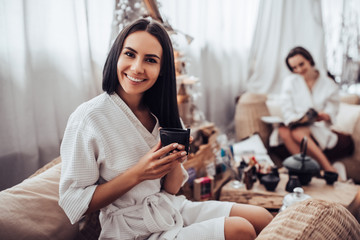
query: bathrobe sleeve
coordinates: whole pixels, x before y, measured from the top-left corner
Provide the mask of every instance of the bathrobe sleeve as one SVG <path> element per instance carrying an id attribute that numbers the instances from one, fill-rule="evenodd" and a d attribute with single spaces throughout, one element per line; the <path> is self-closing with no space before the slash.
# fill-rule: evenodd
<path id="1" fill-rule="evenodd" d="M 98 149 L 104 149 L 94 130 L 94 126 L 84 121 L 77 122 L 74 116 L 70 119 L 65 132 L 61 147 L 62 169 L 59 190 L 59 205 L 61 206 L 71 222 L 73 224 L 80 220 L 86 211 L 91 200 L 97 185 L 96 184 L 99 179 L 99 172 L 97 158 L 99 158 L 101 154 Z"/>
<path id="2" fill-rule="evenodd" d="M 323 109 L 323 112 L 327 113 L 330 117 L 331 121 L 331 123 L 334 123 L 339 109 L 340 101 L 339 90 L 336 84 L 332 82 L 330 82 L 326 87 L 328 95 L 327 101 L 325 101 L 325 105 Z"/>
<path id="3" fill-rule="evenodd" d="M 183 177 L 181 186 L 183 187 L 186 182 L 188 181 L 189 177 L 187 170 L 185 169 L 182 163 L 181 162 L 182 175 Z"/>

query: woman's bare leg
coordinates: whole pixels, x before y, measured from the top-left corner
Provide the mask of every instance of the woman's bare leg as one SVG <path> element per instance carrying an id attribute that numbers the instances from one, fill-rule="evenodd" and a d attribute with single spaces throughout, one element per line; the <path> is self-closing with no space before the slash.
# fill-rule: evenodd
<path id="1" fill-rule="evenodd" d="M 256 233 L 254 228 L 249 221 L 241 217 L 227 217 L 225 218 L 224 229 L 225 239 L 228 240 L 238 240 L 236 239 L 252 240 L 256 238 Z"/>
<path id="2" fill-rule="evenodd" d="M 248 221 L 254 231 L 255 235 L 259 234 L 262 230 L 262 229 L 266 227 L 273 218 L 273 217 L 269 211 L 262 207 L 252 205 L 242 204 L 234 204 L 230 212 L 230 217 L 227 219 L 233 219 L 231 218 L 238 219 L 233 221 L 236 222 L 240 221 L 238 218 Z M 239 231 L 243 231 L 244 226 L 245 227 L 251 232 L 251 231 L 247 226 L 245 223 L 242 227 L 239 226 L 241 225 L 236 225 L 229 224 L 227 231 L 225 226 L 225 235 L 226 237 L 226 232 L 230 232 L 237 231 L 236 228 L 240 227 Z"/>
<path id="3" fill-rule="evenodd" d="M 300 151 L 300 144 L 292 138 L 291 132 L 289 128 L 285 126 L 280 126 L 278 130 L 279 130 L 279 134 L 285 145 L 285 146 L 290 153 L 293 154 L 298 154 Z"/>
<path id="4" fill-rule="evenodd" d="M 337 172 L 335 168 L 333 167 L 328 159 L 323 152 L 315 142 L 312 138 L 310 134 L 310 129 L 307 127 L 300 127 L 293 130 L 291 130 L 291 135 L 294 141 L 298 142 L 299 146 L 301 142 L 305 135 L 307 138 L 307 151 L 308 155 L 312 157 L 316 160 L 317 160 L 320 165 L 324 170 L 329 171 Z"/>
<path id="5" fill-rule="evenodd" d="M 299 127 L 292 130 L 282 125 L 279 129 L 279 135 L 283 140 L 286 147 L 291 154 L 296 154 L 300 152 L 300 145 L 302 140 L 305 135 L 308 139 L 307 144 L 307 154 L 317 160 L 321 167 L 325 170 L 330 171 L 337 172 L 335 168 L 331 164 L 326 156 L 316 143 L 315 143 L 310 134 L 310 131 L 308 127 Z"/>

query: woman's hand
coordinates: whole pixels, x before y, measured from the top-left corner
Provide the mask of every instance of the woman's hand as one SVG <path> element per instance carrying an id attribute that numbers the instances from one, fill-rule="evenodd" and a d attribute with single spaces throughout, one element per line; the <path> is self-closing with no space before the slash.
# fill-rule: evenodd
<path id="1" fill-rule="evenodd" d="M 161 142 L 159 141 L 157 145 L 150 150 L 146 155 L 142 157 L 138 163 L 134 166 L 134 170 L 136 170 L 138 177 L 140 181 L 156 179 L 161 178 L 171 171 L 176 165 L 176 163 L 184 161 L 182 160 L 186 155 L 186 151 L 179 151 L 184 147 L 176 143 L 170 144 L 161 148 Z"/>
<path id="2" fill-rule="evenodd" d="M 164 177 L 163 187 L 165 191 L 171 194 L 175 194 L 180 190 L 183 180 L 183 171 L 181 165 L 187 158 L 187 155 L 185 155 L 181 158 L 178 158 L 178 163 L 174 164 L 174 168 Z M 169 154 L 177 154 L 177 151 L 186 148 L 182 145 L 179 145 L 178 148 L 171 153 Z M 190 136 L 189 141 L 189 145 L 191 144 L 193 140 L 193 136 Z"/>
<path id="3" fill-rule="evenodd" d="M 330 122 L 331 120 L 330 116 L 326 113 L 324 112 L 318 112 L 317 122 L 318 121 L 325 121 Z"/>
<path id="4" fill-rule="evenodd" d="M 186 149 L 185 148 L 185 146 L 179 144 L 177 148 L 178 149 L 173 150 L 170 154 L 172 154 L 178 152 L 180 150 Z M 189 145 L 188 152 L 190 152 L 190 146 L 193 141 L 193 137 L 191 136 L 190 135 L 189 141 Z M 177 160 L 181 163 L 183 163 L 187 158 L 187 156 L 185 156 L 182 158 Z"/>
<path id="5" fill-rule="evenodd" d="M 179 151 L 170 155 L 169 153 L 179 148 L 180 144 L 174 143 L 162 148 L 160 142 L 143 156 L 137 164 L 115 178 L 103 184 L 97 186 L 93 196 L 86 214 L 102 208 L 113 202 L 132 188 L 144 180 L 148 180 L 161 178 L 177 167 L 181 158 L 186 157 L 186 151 Z"/>

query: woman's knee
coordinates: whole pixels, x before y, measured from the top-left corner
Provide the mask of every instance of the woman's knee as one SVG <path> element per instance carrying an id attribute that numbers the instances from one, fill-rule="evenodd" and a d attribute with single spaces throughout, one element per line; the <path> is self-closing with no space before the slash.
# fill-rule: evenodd
<path id="1" fill-rule="evenodd" d="M 278 129 L 279 133 L 279 135 L 281 138 L 281 139 L 285 140 L 291 137 L 290 130 L 289 128 L 284 126 L 280 126 Z"/>
<path id="2" fill-rule="evenodd" d="M 257 234 L 261 232 L 263 228 L 265 228 L 270 222 L 273 218 L 273 216 L 269 211 L 262 207 L 258 206 L 250 205 L 238 204 L 234 204 L 230 212 L 230 216 L 237 216 L 245 219 L 250 222 L 254 228 Z"/>
<path id="3" fill-rule="evenodd" d="M 300 143 L 305 136 L 309 138 L 310 138 L 310 131 L 308 127 L 301 127 L 293 129 L 290 133 L 291 133 L 291 137 L 297 142 Z"/>
<path id="4" fill-rule="evenodd" d="M 240 217 L 226 217 L 225 219 L 224 228 L 225 238 L 226 240 L 239 239 L 255 239 L 256 237 L 256 232 L 254 227 L 249 221 L 244 218 Z"/>
<path id="5" fill-rule="evenodd" d="M 254 206 L 253 210 L 252 210 L 254 218 L 254 222 L 252 222 L 254 226 L 257 233 L 260 233 L 262 230 L 264 228 L 272 221 L 273 217 L 273 216 L 269 211 L 262 207 L 258 206 Z"/>

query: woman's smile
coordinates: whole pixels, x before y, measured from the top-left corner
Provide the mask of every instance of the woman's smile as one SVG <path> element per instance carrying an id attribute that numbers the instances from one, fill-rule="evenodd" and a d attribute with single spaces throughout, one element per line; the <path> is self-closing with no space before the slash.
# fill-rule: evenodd
<path id="1" fill-rule="evenodd" d="M 127 78 L 131 81 L 136 83 L 140 83 L 146 80 L 147 79 L 144 79 L 133 77 L 125 73 L 124 73 Z"/>

